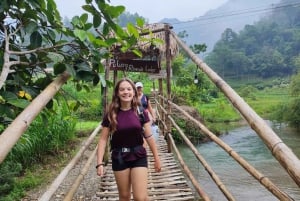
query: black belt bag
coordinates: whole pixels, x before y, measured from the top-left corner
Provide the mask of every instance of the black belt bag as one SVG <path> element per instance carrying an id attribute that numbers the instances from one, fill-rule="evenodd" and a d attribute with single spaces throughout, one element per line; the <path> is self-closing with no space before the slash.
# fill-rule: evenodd
<path id="1" fill-rule="evenodd" d="M 117 160 L 118 160 L 119 163 L 122 164 L 125 162 L 133 161 L 137 160 L 141 158 L 147 157 L 146 149 L 141 145 L 138 145 L 138 146 L 127 148 L 128 147 L 117 148 L 113 149 L 112 152 L 112 159 Z"/>

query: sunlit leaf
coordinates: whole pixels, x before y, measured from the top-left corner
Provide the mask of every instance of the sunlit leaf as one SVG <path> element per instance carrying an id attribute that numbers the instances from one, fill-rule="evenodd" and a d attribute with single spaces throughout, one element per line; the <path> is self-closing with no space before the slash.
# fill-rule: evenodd
<path id="1" fill-rule="evenodd" d="M 122 14 L 125 10 L 125 7 L 123 6 L 111 6 L 110 5 L 109 10 L 107 10 L 110 15 L 112 18 L 116 18 Z"/>
<path id="2" fill-rule="evenodd" d="M 142 18 L 137 18 L 136 21 L 138 27 L 142 28 L 144 26 L 145 22 L 146 21 Z"/>
<path id="3" fill-rule="evenodd" d="M 104 76 L 100 74 L 99 76 L 100 82 L 101 80 L 101 85 L 104 87 L 108 86 L 107 85 L 107 83 Z"/>
<path id="4" fill-rule="evenodd" d="M 64 56 L 60 54 L 53 52 L 48 52 L 48 53 L 47 57 L 51 59 L 51 61 L 53 61 L 55 63 L 63 62 L 64 58 Z"/>
<path id="5" fill-rule="evenodd" d="M 139 34 L 137 30 L 133 25 L 134 24 L 128 23 L 127 26 L 127 30 L 130 34 L 136 36 L 134 37 L 139 37 Z"/>
<path id="6" fill-rule="evenodd" d="M 140 50 L 133 49 L 135 50 L 132 50 L 137 56 L 142 57 L 142 52 L 138 51 Z"/>
<path id="7" fill-rule="evenodd" d="M 5 99 L 0 95 L 0 103 L 3 104 L 5 103 Z"/>
<path id="8" fill-rule="evenodd" d="M 100 39 L 97 39 L 93 41 L 94 43 L 95 44 L 100 47 L 108 47 L 110 46 L 106 43 L 107 42 Z"/>
<path id="9" fill-rule="evenodd" d="M 74 35 L 80 39 L 82 41 L 84 41 L 85 40 L 87 35 L 86 36 L 86 31 L 78 29 L 75 29 L 74 34 Z"/>
<path id="10" fill-rule="evenodd" d="M 88 19 L 88 14 L 86 13 L 82 14 L 80 17 L 81 23 L 86 23 Z"/>
<path id="11" fill-rule="evenodd" d="M 78 16 L 74 16 L 71 21 L 71 22 L 75 27 L 79 25 L 80 23 L 80 18 Z"/>

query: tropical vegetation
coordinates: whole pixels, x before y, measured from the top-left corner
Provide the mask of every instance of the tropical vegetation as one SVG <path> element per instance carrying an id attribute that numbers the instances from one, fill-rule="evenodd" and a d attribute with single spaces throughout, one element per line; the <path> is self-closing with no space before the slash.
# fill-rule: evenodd
<path id="1" fill-rule="evenodd" d="M 146 20 L 136 14 L 123 13 L 124 6 L 111 6 L 104 0 L 86 0 L 83 9 L 87 12 L 63 23 L 53 0 L 44 1 L 24 0 L 17 1 L 1 0 L 0 5 L 0 33 L 1 37 L 0 64 L 0 132 L 52 81 L 63 72 L 67 71 L 72 77 L 47 106 L 48 110 L 43 111 L 25 133 L 3 163 L 0 164 L 0 200 L 16 200 L 21 198 L 26 190 L 39 185 L 42 181 L 41 177 L 31 177 L 29 166 L 35 163 L 44 163 L 47 156 L 65 152 L 66 144 L 73 144 L 78 137 L 78 131 L 88 130 L 94 127 L 101 117 L 103 112 L 101 108 L 102 86 L 111 86 L 110 82 L 104 79 L 104 67 L 100 61 L 110 56 L 109 48 L 117 44 L 122 44 L 122 51 L 131 50 L 140 55 L 139 51 L 134 48 L 139 36 L 135 26 L 141 28 Z M 300 34 L 299 23 L 300 9 L 296 7 L 287 7 L 253 25 L 247 25 L 240 33 L 236 33 L 230 29 L 226 29 L 212 52 L 205 57 L 205 61 L 241 95 L 259 115 L 269 119 L 287 122 L 296 127 L 300 125 L 300 76 L 298 72 L 300 67 L 299 46 Z M 179 105 L 188 105 L 196 108 L 213 131 L 218 132 L 222 129 L 209 123 L 239 121 L 241 118 L 224 96 L 182 51 L 172 62 L 172 100 Z M 135 81 L 142 81 L 145 85 L 146 93 L 150 93 L 151 83 L 146 74 L 132 73 L 125 74 Z M 178 123 L 182 126 L 188 135 L 195 136 L 199 134 L 195 129 L 189 129 L 187 123 L 178 119 Z M 205 44 L 196 44 L 190 47 L 197 53 L 202 54 L 206 49 Z M 78 127 L 78 122 L 87 121 L 92 127 Z M 120 25 L 127 25 L 127 31 L 123 30 Z M 184 31 L 181 35 L 182 39 L 188 36 Z M 47 70 L 53 66 L 53 74 Z M 93 22 L 88 21 L 90 14 Z M 111 31 L 117 35 L 111 37 Z M 24 176 L 29 174 L 29 180 Z"/>

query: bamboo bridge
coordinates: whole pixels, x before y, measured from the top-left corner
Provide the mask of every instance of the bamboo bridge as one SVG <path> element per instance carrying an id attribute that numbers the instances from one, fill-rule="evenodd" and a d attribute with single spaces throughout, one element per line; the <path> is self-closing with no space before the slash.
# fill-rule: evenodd
<path id="1" fill-rule="evenodd" d="M 224 94 L 241 115 L 262 140 L 276 159 L 286 171 L 295 183 L 300 187 L 300 161 L 290 149 L 282 141 L 277 135 L 234 90 L 180 40 L 176 34 L 172 32 L 170 26 L 163 23 L 163 26 L 152 30 L 152 32 L 157 34 L 165 40 L 165 46 L 160 50 L 166 58 L 166 75 L 157 78 L 158 84 L 158 92 L 154 94 L 153 101 L 157 109 L 158 120 L 161 133 L 158 142 L 159 152 L 162 162 L 162 172 L 156 174 L 153 169 L 153 160 L 149 155 L 149 180 L 148 187 L 150 200 L 211 200 L 211 196 L 207 194 L 195 177 L 190 169 L 186 164 L 180 153 L 172 136 L 172 129 L 176 129 L 185 143 L 191 150 L 198 161 L 205 169 L 211 178 L 227 200 L 236 200 L 234 196 L 234 192 L 230 192 L 226 186 L 205 159 L 197 150 L 193 144 L 178 125 L 175 120 L 173 110 L 183 116 L 196 125 L 201 133 L 205 135 L 213 142 L 219 146 L 254 178 L 257 180 L 258 184 L 263 186 L 279 200 L 294 200 L 291 197 L 264 175 L 257 170 L 229 146 L 219 138 L 203 124 L 171 101 L 171 60 L 175 51 L 178 46 L 189 55 L 192 60 L 210 79 Z M 100 124 L 85 142 L 76 155 L 47 188 L 45 192 L 37 198 L 27 200 L 37 200 L 44 201 L 53 200 L 57 201 L 62 200 L 118 200 L 118 196 L 112 173 L 110 161 L 106 167 L 106 171 L 105 176 L 101 178 L 97 177 L 95 169 L 95 156 L 97 148 L 95 144 L 97 135 L 101 129 Z M 70 76 L 66 73 L 64 73 L 52 83 L 37 97 L 31 103 L 0 136 L 0 163 L 3 161 L 8 153 L 40 111 L 44 108 L 47 103 L 57 92 Z M 112 67 L 114 70 L 114 81 L 117 77 L 118 65 L 115 59 Z M 91 184 L 94 191 L 92 194 L 87 195 L 86 190 Z M 104 109 L 107 102 L 107 90 L 103 97 Z M 124 57 L 129 58 L 130 54 L 118 55 L 118 59 Z M 75 174 L 77 179 L 70 181 L 70 174 Z M 109 79 L 109 66 L 106 74 L 106 79 Z M 167 88 L 164 92 L 164 84 Z"/>

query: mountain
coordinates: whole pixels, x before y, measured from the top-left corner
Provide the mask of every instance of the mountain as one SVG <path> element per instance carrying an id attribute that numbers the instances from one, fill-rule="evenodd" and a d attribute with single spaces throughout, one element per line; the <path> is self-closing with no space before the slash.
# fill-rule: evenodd
<path id="1" fill-rule="evenodd" d="M 168 23 L 173 26 L 173 31 L 177 33 L 184 31 L 188 34 L 188 37 L 183 39 L 188 45 L 195 44 L 200 44 L 205 43 L 207 46 L 207 52 L 210 52 L 213 48 L 214 44 L 220 39 L 222 34 L 226 28 L 230 28 L 237 33 L 244 28 L 246 24 L 252 25 L 261 18 L 265 16 L 272 11 L 276 4 L 280 2 L 280 0 L 254 0 L 250 1 L 238 0 L 228 0 L 226 3 L 216 9 L 209 11 L 202 16 L 197 17 L 190 21 L 182 21 L 175 19 L 164 19 L 159 22 Z"/>

